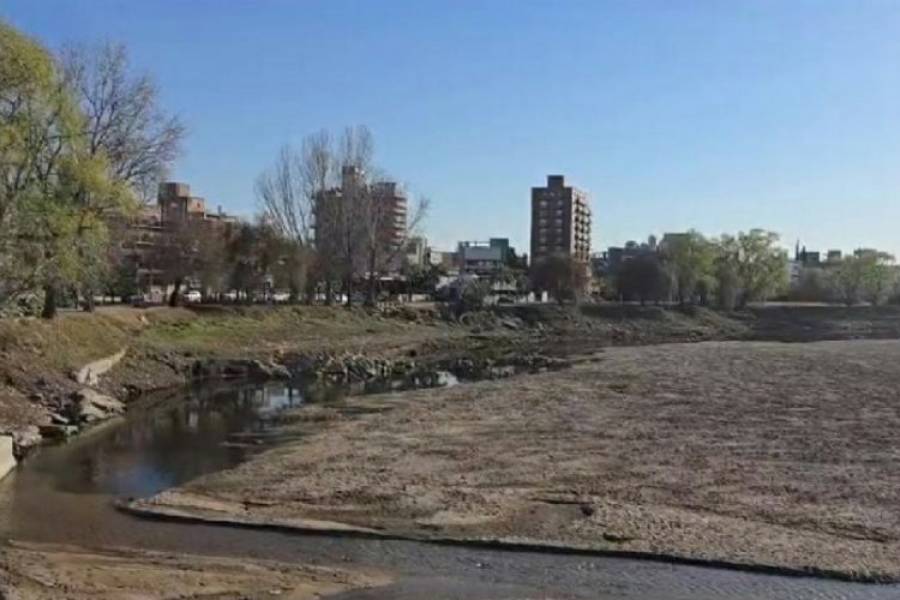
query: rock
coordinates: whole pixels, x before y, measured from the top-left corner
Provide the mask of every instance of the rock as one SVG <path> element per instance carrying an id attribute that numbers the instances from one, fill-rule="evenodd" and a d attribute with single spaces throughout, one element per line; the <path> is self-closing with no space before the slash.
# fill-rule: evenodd
<path id="1" fill-rule="evenodd" d="M 39 427 L 40 434 L 43 438 L 56 440 L 65 439 L 77 433 L 79 429 L 73 425 L 66 425 L 46 424 Z"/>
<path id="2" fill-rule="evenodd" d="M 29 426 L 19 430 L 12 431 L 13 445 L 14 454 L 19 460 L 33 447 L 37 445 L 41 442 L 42 438 L 39 428 L 36 426 Z"/>
<path id="3" fill-rule="evenodd" d="M 79 384 L 95 385 L 99 382 L 99 377 L 107 372 L 119 363 L 126 354 L 126 349 L 123 349 L 116 354 L 92 362 L 86 365 L 73 375 L 75 379 Z"/>
<path id="4" fill-rule="evenodd" d="M 66 425 L 70 424 L 69 418 L 65 416 L 58 413 L 50 413 L 50 419 L 52 424 L 61 425 Z"/>
<path id="5" fill-rule="evenodd" d="M 254 378 L 275 379 L 291 379 L 291 372 L 284 366 L 273 362 L 265 362 L 257 360 L 252 360 L 249 365 L 249 375 Z"/>
<path id="6" fill-rule="evenodd" d="M 84 423 L 90 423 L 106 419 L 124 412 L 125 408 L 124 404 L 117 399 L 100 393 L 90 388 L 83 388 L 72 395 L 74 403 L 70 409 L 72 420 Z"/>
<path id="7" fill-rule="evenodd" d="M 237 378 L 260 379 L 290 379 L 292 375 L 288 368 L 276 363 L 257 360 L 235 359 L 208 359 L 195 361 L 191 370 L 193 377 L 206 379 L 211 378 Z"/>

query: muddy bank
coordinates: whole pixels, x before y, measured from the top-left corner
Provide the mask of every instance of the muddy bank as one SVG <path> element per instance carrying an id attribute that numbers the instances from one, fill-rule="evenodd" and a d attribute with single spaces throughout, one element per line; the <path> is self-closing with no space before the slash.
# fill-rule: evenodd
<path id="1" fill-rule="evenodd" d="M 247 598 L 285 598 L 295 600 L 310 600 L 351 590 L 386 585 L 390 580 L 384 575 L 356 570 L 352 573 L 338 569 L 258 560 L 251 562 L 228 558 L 129 550 L 119 550 L 114 553 L 90 551 L 69 546 L 18 543 L 4 548 L 0 555 L 0 597 L 10 600 L 55 600 L 63 597 L 72 600 L 139 598 L 150 600 L 170 598 L 208 598 L 240 600 Z"/>
<path id="2" fill-rule="evenodd" d="M 266 453 L 233 470 L 205 477 L 143 505 L 250 522 L 289 523 L 296 520 L 334 522 L 396 535 L 535 543 L 777 567 L 871 581 L 900 579 L 900 525 L 895 508 L 900 501 L 900 464 L 893 441 L 900 422 L 895 393 L 900 384 L 900 341 L 849 341 L 807 344 L 713 343 L 606 349 L 595 362 L 580 363 L 573 370 L 524 376 L 509 380 L 353 400 L 349 410 L 332 407 L 297 413 L 291 426 L 306 433 L 301 440 Z"/>

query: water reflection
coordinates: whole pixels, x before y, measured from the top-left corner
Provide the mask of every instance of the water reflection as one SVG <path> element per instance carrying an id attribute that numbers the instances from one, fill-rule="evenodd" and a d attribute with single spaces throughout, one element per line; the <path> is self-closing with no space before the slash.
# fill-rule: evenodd
<path id="1" fill-rule="evenodd" d="M 232 467 L 247 459 L 249 453 L 259 452 L 261 437 L 271 430 L 280 413 L 308 403 L 336 402 L 348 395 L 412 387 L 453 385 L 457 382 L 450 374 L 434 373 L 430 381 L 395 381 L 354 385 L 339 385 L 317 381 L 247 385 L 205 383 L 188 389 L 148 398 L 133 404 L 124 418 L 83 434 L 64 446 L 43 448 L 27 461 L 26 469 L 39 474 L 61 492 L 127 497 L 149 496 L 204 474 Z"/>
<path id="2" fill-rule="evenodd" d="M 64 448 L 45 448 L 29 461 L 31 467 L 45 476 L 52 476 L 59 491 L 120 496 L 147 496 L 204 474 L 234 466 L 259 448 L 253 444 L 235 443 L 232 436 L 262 433 L 271 428 L 273 420 L 285 410 L 299 407 L 313 396 L 319 400 L 334 399 L 337 394 L 333 390 L 326 398 L 313 389 L 271 384 L 257 386 L 198 388 L 161 398 L 147 400 L 134 406 L 122 422 L 109 424 L 73 441 Z"/>

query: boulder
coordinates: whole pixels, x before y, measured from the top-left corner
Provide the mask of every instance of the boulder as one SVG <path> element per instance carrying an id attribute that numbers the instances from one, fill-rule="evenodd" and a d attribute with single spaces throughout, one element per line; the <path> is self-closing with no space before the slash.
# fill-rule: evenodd
<path id="1" fill-rule="evenodd" d="M 90 423 L 106 419 L 124 412 L 125 408 L 124 404 L 117 399 L 103 394 L 90 388 L 83 388 L 73 394 L 73 403 L 71 407 L 71 416 L 75 422 Z"/>
<path id="2" fill-rule="evenodd" d="M 46 424 L 39 427 L 40 434 L 43 438 L 55 440 L 65 439 L 78 433 L 78 428 L 73 425 L 68 425 Z"/>
<path id="3" fill-rule="evenodd" d="M 15 456 L 20 459 L 33 447 L 37 445 L 41 442 L 42 438 L 39 428 L 36 426 L 29 426 L 22 429 L 16 430 L 12 432 L 14 452 Z"/>
<path id="4" fill-rule="evenodd" d="M 250 377 L 261 379 L 291 379 L 291 372 L 284 366 L 273 362 L 265 362 L 258 360 L 249 361 L 249 367 L 248 369 Z"/>
<path id="5" fill-rule="evenodd" d="M 195 361 L 192 368 L 192 373 L 195 378 L 237 378 L 260 379 L 291 379 L 291 373 L 289 369 L 282 365 L 269 361 L 238 359 L 209 359 Z"/>

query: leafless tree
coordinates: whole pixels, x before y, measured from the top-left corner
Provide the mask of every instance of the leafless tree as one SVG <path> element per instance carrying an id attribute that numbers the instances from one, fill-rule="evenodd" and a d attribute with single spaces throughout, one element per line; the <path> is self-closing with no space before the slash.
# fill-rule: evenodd
<path id="1" fill-rule="evenodd" d="M 66 78 L 76 95 L 86 118 L 86 135 L 89 152 L 93 155 L 104 154 L 115 179 L 128 184 L 137 195 L 146 200 L 155 192 L 157 186 L 178 154 L 186 130 L 177 117 L 165 113 L 160 107 L 158 87 L 148 74 L 131 74 L 127 50 L 123 44 L 108 43 L 96 46 L 69 46 L 62 51 L 60 59 Z"/>
<path id="2" fill-rule="evenodd" d="M 373 163 L 374 143 L 372 135 L 365 126 L 346 127 L 335 145 L 325 130 L 306 138 L 300 153 L 287 146 L 282 149 L 274 166 L 259 177 L 256 186 L 257 198 L 269 222 L 281 235 L 298 241 L 309 251 L 307 269 L 316 274 L 308 279 L 325 283 L 326 297 L 330 303 L 333 282 L 340 280 L 348 305 L 354 302 L 354 287 L 357 281 L 367 277 L 367 303 L 374 303 L 378 276 L 397 260 L 412 232 L 417 228 L 427 211 L 428 200 L 419 200 L 398 232 L 393 187 L 385 183 Z"/>
<path id="3" fill-rule="evenodd" d="M 283 146 L 273 167 L 259 176 L 256 185 L 257 198 L 266 219 L 275 232 L 293 243 L 288 263 L 301 272 L 308 283 L 307 297 L 311 299 L 317 279 L 330 279 L 330 274 L 327 268 L 333 261 L 325 254 L 330 247 L 323 245 L 317 256 L 314 252 L 316 237 L 315 232 L 318 202 L 335 180 L 335 161 L 329 134 L 324 130 L 305 139 L 300 153 L 290 146 Z M 313 262 L 318 264 L 319 277 L 313 275 Z M 294 300 L 298 291 L 292 288 L 290 294 Z M 298 281 L 301 277 L 290 277 L 288 281 Z"/>
<path id="4" fill-rule="evenodd" d="M 399 270 L 401 255 L 404 251 L 410 238 L 417 232 L 429 209 L 429 199 L 421 196 L 411 210 L 403 204 L 403 208 L 408 212 L 401 217 L 402 225 L 397 222 L 398 215 L 395 210 L 398 206 L 396 198 L 404 193 L 396 189 L 394 185 L 383 182 L 373 182 L 363 199 L 363 235 L 367 277 L 366 304 L 373 307 L 376 303 L 378 277 L 387 271 L 394 269 Z"/>
<path id="5" fill-rule="evenodd" d="M 373 170 L 374 142 L 371 132 L 364 126 L 347 127 L 340 137 L 338 161 L 341 167 L 341 183 L 340 194 L 332 197 L 324 214 L 333 238 L 337 242 L 334 255 L 343 284 L 343 288 L 348 306 L 353 303 L 354 283 L 365 267 L 365 236 L 369 225 L 366 220 L 370 216 L 366 210 L 371 203 L 370 196 L 372 189 L 370 177 Z"/>

